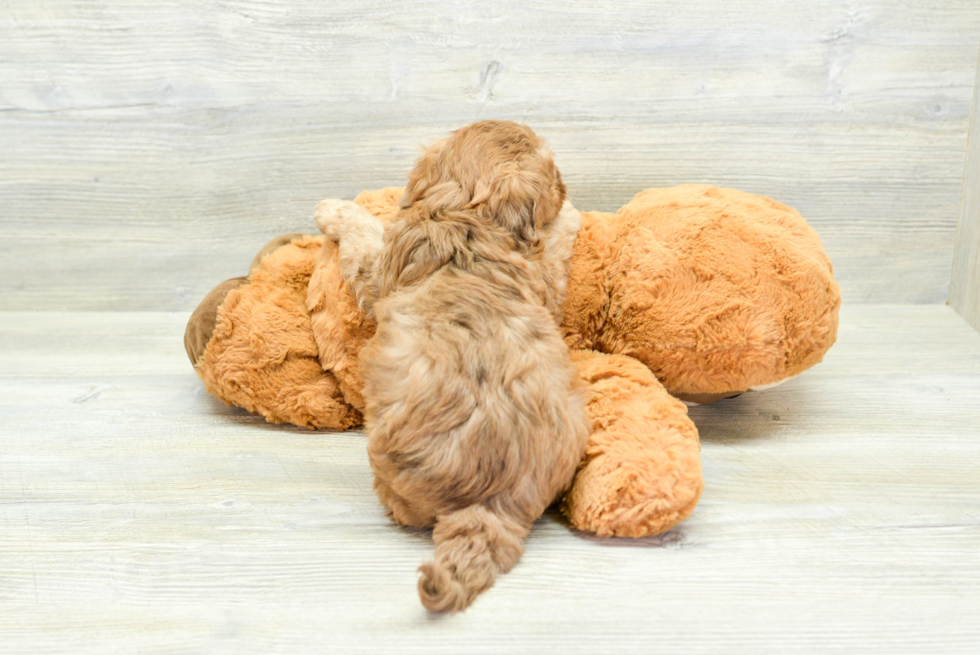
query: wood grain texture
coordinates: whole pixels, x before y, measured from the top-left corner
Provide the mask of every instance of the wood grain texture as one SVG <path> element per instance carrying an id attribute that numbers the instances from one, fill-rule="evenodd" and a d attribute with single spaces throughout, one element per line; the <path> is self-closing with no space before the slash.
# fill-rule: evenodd
<path id="1" fill-rule="evenodd" d="M 654 652 L 803 652 L 974 653 L 980 636 L 980 440 L 980 337 L 948 306 L 844 306 L 839 341 L 819 366 L 781 387 L 690 410 L 702 433 L 706 490 L 691 519 L 661 537 L 637 540 L 599 539 L 573 531 L 553 512 L 534 525 L 523 561 L 461 616 L 431 619 L 417 602 L 415 568 L 432 553 L 426 532 L 399 529 L 385 518 L 374 496 L 362 435 L 272 426 L 206 396 L 186 360 L 180 339 L 187 313 L 0 313 L 0 649 L 4 653 L 361 653 Z"/>
<path id="2" fill-rule="evenodd" d="M 980 331 L 980 55 L 978 55 L 978 69 L 968 143 L 959 221 L 955 244 L 950 296 L 949 303 L 974 327 Z"/>
<path id="3" fill-rule="evenodd" d="M 276 233 L 314 229 L 310 218 L 316 200 L 403 181 L 421 143 L 477 118 L 500 117 L 526 121 L 552 142 L 574 201 L 583 209 L 616 209 L 641 188 L 706 181 L 763 193 L 795 206 L 817 227 L 834 262 L 847 302 L 941 302 L 946 299 L 980 26 L 976 0 L 948 0 L 925 4 L 910 0 L 723 3 L 711 0 L 677 3 L 640 1 L 523 3 L 255 0 L 136 2 L 21 0 L 0 5 L 0 265 L 2 309 L 189 310 L 215 283 L 243 273 L 256 249 Z"/>

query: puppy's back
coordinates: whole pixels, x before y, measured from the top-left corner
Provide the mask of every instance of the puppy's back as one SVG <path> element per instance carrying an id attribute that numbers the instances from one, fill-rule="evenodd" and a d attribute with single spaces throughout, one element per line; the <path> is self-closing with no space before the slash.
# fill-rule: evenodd
<path id="1" fill-rule="evenodd" d="M 586 444 L 587 424 L 566 349 L 551 315 L 517 287 L 491 284 L 481 277 L 450 269 L 439 272 L 412 291 L 394 295 L 375 305 L 379 330 L 361 356 L 368 406 L 369 456 L 376 475 L 378 493 L 400 523 L 422 527 L 435 526 L 436 558 L 421 571 L 420 593 L 427 608 L 461 610 L 501 572 L 509 570 L 521 555 L 523 538 L 532 523 L 570 482 Z"/>

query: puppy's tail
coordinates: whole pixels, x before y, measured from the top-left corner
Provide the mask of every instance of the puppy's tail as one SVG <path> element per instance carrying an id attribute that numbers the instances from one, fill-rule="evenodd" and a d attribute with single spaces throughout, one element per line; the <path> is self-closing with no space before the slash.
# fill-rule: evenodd
<path id="1" fill-rule="evenodd" d="M 523 552 L 523 541 L 529 530 L 528 526 L 510 517 L 496 514 L 481 505 L 473 505 L 438 518 L 433 536 L 436 547 L 434 560 L 420 567 L 419 593 L 424 606 L 432 612 L 459 611 L 467 607 L 479 593 L 492 586 L 498 573 L 507 573 L 519 560 Z"/>

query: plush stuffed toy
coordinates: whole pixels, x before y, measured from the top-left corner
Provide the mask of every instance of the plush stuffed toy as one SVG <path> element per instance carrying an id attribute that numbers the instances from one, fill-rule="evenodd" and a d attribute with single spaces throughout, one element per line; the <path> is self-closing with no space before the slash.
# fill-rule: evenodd
<path id="1" fill-rule="evenodd" d="M 567 287 L 562 328 L 576 366 L 589 391 L 587 405 L 592 427 L 588 450 L 562 507 L 574 527 L 604 536 L 637 537 L 662 533 L 690 515 L 703 488 L 698 435 L 683 402 L 710 402 L 783 381 L 818 363 L 836 338 L 840 297 L 829 260 L 817 236 L 796 211 L 769 198 L 700 184 L 643 191 L 616 213 L 584 212 L 576 234 L 567 235 Z M 360 425 L 363 405 L 356 356 L 375 328 L 357 306 L 342 275 L 336 245 L 320 236 L 296 234 L 278 237 L 259 252 L 248 276 L 223 282 L 205 298 L 190 319 L 185 337 L 187 352 L 209 392 L 225 402 L 261 414 L 269 421 L 340 430 Z M 395 215 L 401 188 L 364 192 L 355 201 L 386 222 Z"/>

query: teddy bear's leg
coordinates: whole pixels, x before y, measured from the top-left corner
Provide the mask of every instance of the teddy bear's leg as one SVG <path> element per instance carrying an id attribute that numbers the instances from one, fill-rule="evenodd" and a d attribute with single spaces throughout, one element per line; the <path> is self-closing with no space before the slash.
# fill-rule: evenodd
<path id="1" fill-rule="evenodd" d="M 607 355 L 589 351 L 572 351 L 571 357 L 588 389 L 587 410 L 591 420 L 591 433 L 585 458 L 565 499 L 563 509 L 574 527 L 603 536 L 640 537 L 662 533 L 686 518 L 694 509 L 703 488 L 698 433 L 683 404 L 668 393 L 649 369 L 637 360 L 624 355 Z"/>

